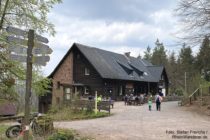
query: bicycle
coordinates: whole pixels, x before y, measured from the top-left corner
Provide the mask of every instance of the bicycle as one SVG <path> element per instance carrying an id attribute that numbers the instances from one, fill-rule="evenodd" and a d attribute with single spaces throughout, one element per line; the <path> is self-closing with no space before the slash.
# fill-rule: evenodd
<path id="1" fill-rule="evenodd" d="M 23 118 L 19 119 L 17 119 L 17 122 L 20 124 L 14 125 L 12 126 L 7 129 L 5 133 L 8 138 L 14 138 L 24 134 L 25 129 L 23 129 Z M 38 113 L 34 113 L 30 119 L 30 128 L 31 126 L 32 134 L 35 136 L 40 136 L 44 135 L 44 132 L 41 126 L 37 123 L 37 119 L 42 116 L 45 116 L 42 114 Z"/>

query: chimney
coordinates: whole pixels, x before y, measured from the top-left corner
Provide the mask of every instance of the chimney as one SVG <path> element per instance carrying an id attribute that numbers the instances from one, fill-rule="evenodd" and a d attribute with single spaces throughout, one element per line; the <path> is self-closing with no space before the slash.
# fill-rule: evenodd
<path id="1" fill-rule="evenodd" d="M 125 52 L 124 55 L 129 58 L 130 56 L 130 52 Z"/>

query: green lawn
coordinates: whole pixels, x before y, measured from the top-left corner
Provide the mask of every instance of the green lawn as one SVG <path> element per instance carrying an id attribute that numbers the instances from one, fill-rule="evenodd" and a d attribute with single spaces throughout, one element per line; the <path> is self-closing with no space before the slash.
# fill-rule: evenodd
<path id="1" fill-rule="evenodd" d="M 7 140 L 6 135 L 5 137 L 5 133 L 6 129 L 10 126 L 0 124 L 0 140 Z"/>
<path id="2" fill-rule="evenodd" d="M 91 111 L 93 112 L 89 112 L 86 110 L 73 110 L 69 108 L 63 108 L 63 109 L 55 111 L 52 112 L 48 114 L 54 121 L 58 121 L 71 120 L 77 120 L 88 119 L 92 119 L 97 118 L 110 116 L 111 115 L 107 112 L 97 112 L 97 114 L 94 113 L 96 112 Z"/>

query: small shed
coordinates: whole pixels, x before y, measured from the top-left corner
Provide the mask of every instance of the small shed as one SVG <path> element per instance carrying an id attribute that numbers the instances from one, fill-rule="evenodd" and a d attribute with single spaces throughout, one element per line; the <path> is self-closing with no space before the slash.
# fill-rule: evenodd
<path id="1" fill-rule="evenodd" d="M 17 108 L 15 102 L 13 102 L 5 100 L 0 100 L 0 116 L 12 116 L 16 115 L 17 111 Z"/>

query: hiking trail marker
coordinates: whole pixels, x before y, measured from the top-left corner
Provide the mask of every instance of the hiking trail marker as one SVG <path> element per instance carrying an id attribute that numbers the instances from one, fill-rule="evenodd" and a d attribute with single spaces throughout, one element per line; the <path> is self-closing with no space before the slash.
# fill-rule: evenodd
<path id="1" fill-rule="evenodd" d="M 26 127 L 30 125 L 29 116 L 30 118 L 30 99 L 31 95 L 32 77 L 32 68 L 33 64 L 38 65 L 45 66 L 46 64 L 50 59 L 51 58 L 47 55 L 52 53 L 52 49 L 47 45 L 45 44 L 49 42 L 47 38 L 41 36 L 34 33 L 34 30 L 29 30 L 28 32 L 14 27 L 10 26 L 6 28 L 6 31 L 10 34 L 12 34 L 7 37 L 7 40 L 9 44 L 8 50 L 11 52 L 9 57 L 13 60 L 25 63 L 27 63 L 26 78 L 26 86 L 25 105 L 25 109 L 24 126 Z M 28 140 L 29 136 L 29 129 L 26 129 L 24 133 L 24 140 Z"/>

